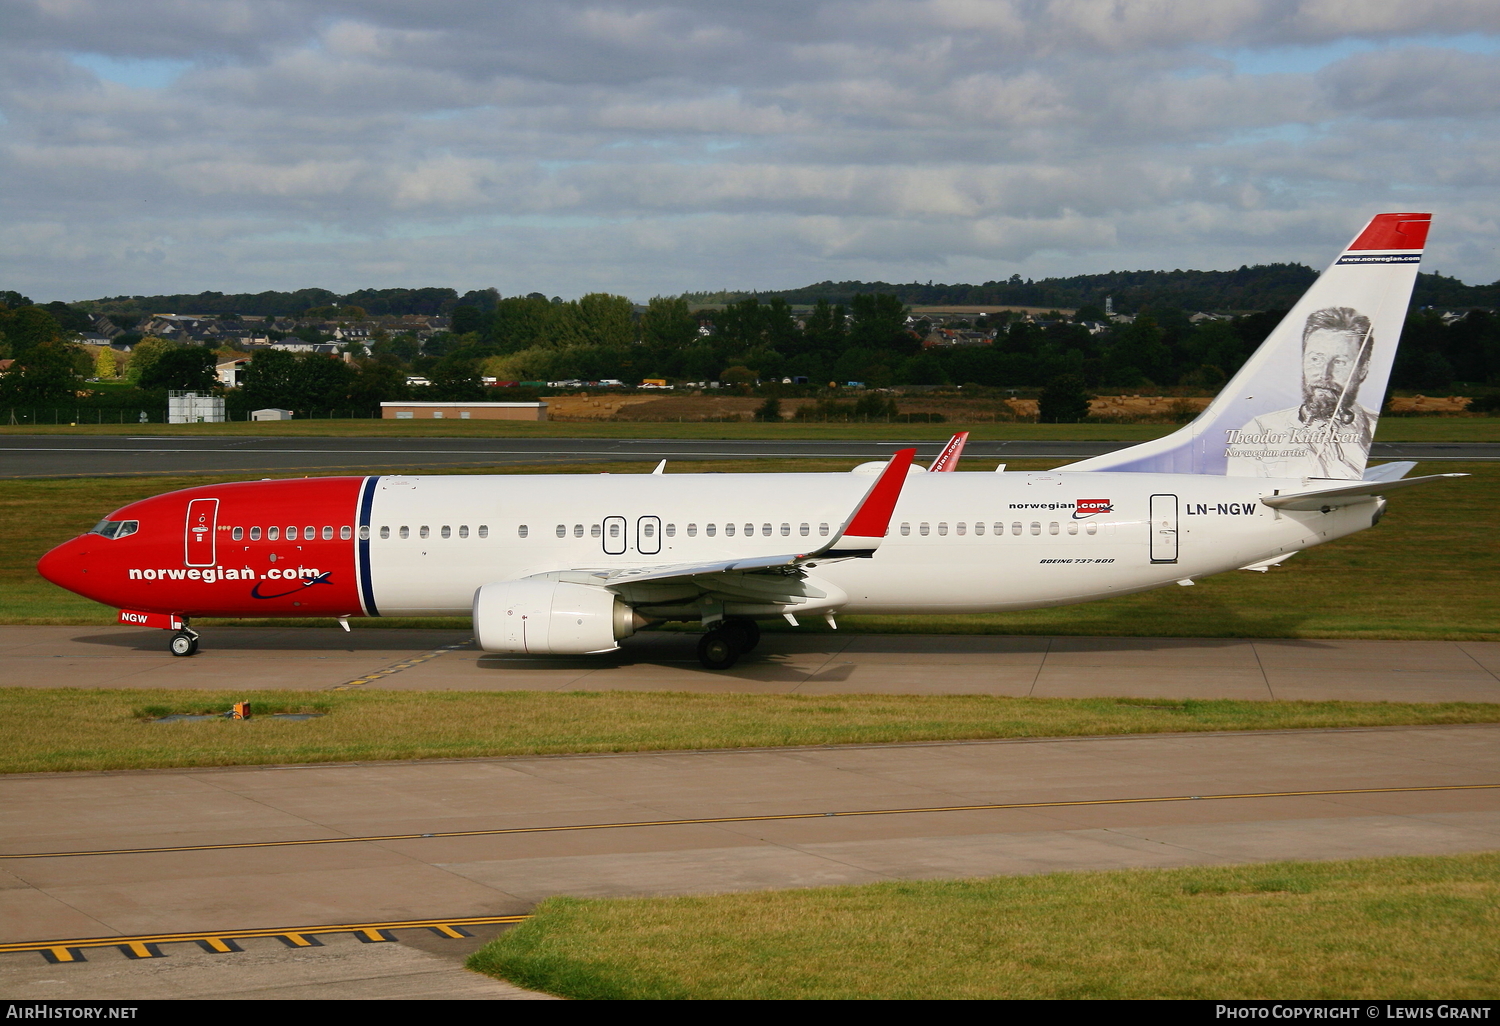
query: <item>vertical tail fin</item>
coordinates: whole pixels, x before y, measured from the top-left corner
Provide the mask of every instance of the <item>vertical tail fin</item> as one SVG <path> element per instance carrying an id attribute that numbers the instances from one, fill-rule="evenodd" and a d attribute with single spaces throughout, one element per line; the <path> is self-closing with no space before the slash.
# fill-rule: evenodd
<path id="1" fill-rule="evenodd" d="M 1428 213 L 1387 213 L 1377 215 L 1319 278 L 1196 421 L 1163 438 L 1068 466 L 1069 471 L 1148 472 L 1286 478 L 1361 479 L 1365 466 L 1430 223 Z"/>
<path id="2" fill-rule="evenodd" d="M 928 468 L 929 472 L 952 472 L 956 470 L 958 462 L 971 432 L 965 431 L 954 434 L 939 455 Z"/>

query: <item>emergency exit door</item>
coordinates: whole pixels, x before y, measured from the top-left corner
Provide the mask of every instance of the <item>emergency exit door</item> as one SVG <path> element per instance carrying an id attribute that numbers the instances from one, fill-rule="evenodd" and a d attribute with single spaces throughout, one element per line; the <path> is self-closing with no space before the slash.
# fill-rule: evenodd
<path id="1" fill-rule="evenodd" d="M 1178 534 L 1179 500 L 1175 494 L 1155 494 L 1150 497 L 1150 560 L 1152 564 L 1177 563 L 1179 549 Z"/>

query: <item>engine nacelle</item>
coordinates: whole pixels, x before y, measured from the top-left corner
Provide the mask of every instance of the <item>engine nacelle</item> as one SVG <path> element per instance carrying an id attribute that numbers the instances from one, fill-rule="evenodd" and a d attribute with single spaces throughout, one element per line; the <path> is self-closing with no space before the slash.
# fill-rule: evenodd
<path id="1" fill-rule="evenodd" d="M 473 624 L 476 641 L 483 651 L 501 653 L 556 654 L 590 654 L 618 649 L 618 639 L 629 635 L 646 622 L 613 593 L 602 588 L 548 580 L 523 580 L 488 584 L 476 590 L 473 602 Z"/>

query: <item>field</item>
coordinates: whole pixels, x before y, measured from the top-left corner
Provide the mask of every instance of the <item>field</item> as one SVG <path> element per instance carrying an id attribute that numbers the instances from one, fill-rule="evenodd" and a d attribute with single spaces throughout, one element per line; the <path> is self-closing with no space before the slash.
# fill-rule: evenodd
<path id="1" fill-rule="evenodd" d="M 1500 722 L 1500 704 L 1285 702 L 998 698 L 986 696 L 822 696 L 629 692 L 340 692 L 128 690 L 0 688 L 0 773 L 137 769 L 197 766 L 289 764 L 634 751 L 668 751 L 1027 737 L 1054 737 Z M 220 714 L 239 699 L 251 702 L 252 720 L 151 722 L 158 717 L 176 714 Z M 274 720 L 277 711 L 322 714 L 302 721 Z"/>
<path id="2" fill-rule="evenodd" d="M 1234 572 L 1203 579 L 1193 588 L 1174 587 L 1082 605 L 1007 613 L 940 617 L 844 617 L 840 629 L 864 632 L 1124 636 L 1342 638 L 1500 640 L 1500 553 L 1490 532 L 1494 509 L 1500 508 L 1500 465 L 1444 464 L 1438 470 L 1471 472 L 1473 477 L 1394 493 L 1386 519 L 1376 528 L 1299 555 L 1266 574 Z M 0 553 L 0 623 L 103 625 L 115 622 L 114 611 L 62 590 L 38 578 L 34 561 L 50 547 L 87 529 L 103 515 L 127 502 L 172 489 L 235 479 L 219 476 L 0 481 L 0 518 L 8 535 Z M 859 461 L 766 461 L 669 464 L 668 471 L 842 471 Z M 500 473 L 646 472 L 648 464 L 506 467 Z M 380 620 L 353 622 L 384 626 L 466 626 L 467 620 Z M 1013 470 L 1040 469 L 1054 464 L 1042 461 L 1012 461 Z M 804 632 L 827 630 L 819 621 L 797 629 Z"/>
<path id="3" fill-rule="evenodd" d="M 947 881 L 908 881 L 849 887 L 696 897 L 598 900 L 552 899 L 538 906 L 535 915 L 471 957 L 469 966 L 526 987 L 578 999 L 1150 999 L 1494 999 L 1500 985 L 1500 853 L 1476 855 L 1043 875 Z"/>
<path id="4" fill-rule="evenodd" d="M 129 435 L 133 437 L 365 437 L 388 438 L 445 437 L 730 439 L 747 440 L 778 439 L 944 441 L 955 431 L 970 430 L 973 440 L 1038 440 L 1143 441 L 1175 430 L 1175 424 L 1043 424 L 1020 422 L 995 422 L 987 418 L 971 422 L 956 418 L 947 423 L 800 423 L 633 421 L 528 422 L 510 421 L 320 419 L 271 422 L 175 425 L 115 425 L 107 424 L 0 426 L 0 439 L 7 435 Z M 1378 422 L 1377 442 L 1500 442 L 1500 417 L 1387 417 Z"/>

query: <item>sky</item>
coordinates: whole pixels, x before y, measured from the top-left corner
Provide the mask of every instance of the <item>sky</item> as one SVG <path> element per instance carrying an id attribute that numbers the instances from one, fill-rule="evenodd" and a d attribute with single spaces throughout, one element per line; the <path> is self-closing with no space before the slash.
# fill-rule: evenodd
<path id="1" fill-rule="evenodd" d="M 671 4 L 641 0 L 0 0 L 0 285 L 43 301 L 140 294 L 440 286 L 574 297 L 596 291 L 646 298 L 690 291 L 783 289 L 825 280 L 976 282 L 1134 269 L 1219 268 L 1284 261 L 1324 267 L 1373 212 L 1433 211 L 1425 268 L 1478 284 L 1500 278 L 1500 2 L 1484 0 L 703 0 Z"/>

